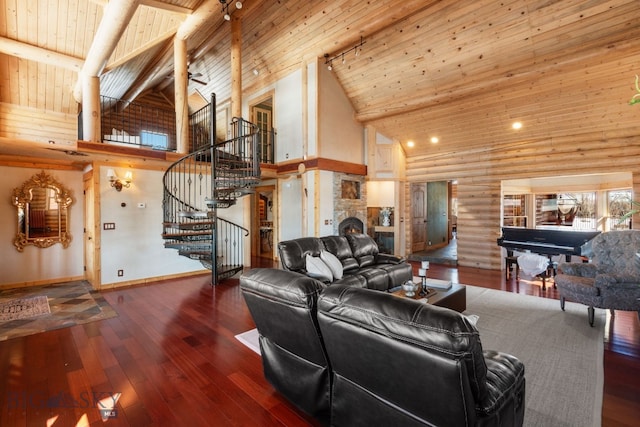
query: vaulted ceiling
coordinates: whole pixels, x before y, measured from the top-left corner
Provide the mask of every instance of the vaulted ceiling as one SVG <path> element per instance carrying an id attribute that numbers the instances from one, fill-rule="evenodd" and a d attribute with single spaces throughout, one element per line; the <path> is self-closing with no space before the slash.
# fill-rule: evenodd
<path id="1" fill-rule="evenodd" d="M 245 0 L 241 9 L 236 10 L 235 1 L 229 1 L 228 11 L 242 22 L 242 87 L 250 93 L 274 82 L 312 60 L 338 56 L 331 69 L 353 104 L 358 120 L 401 142 L 409 156 L 429 155 L 438 152 L 600 132 L 629 134 L 638 129 L 639 110 L 627 104 L 635 92 L 634 75 L 640 72 L 640 6 L 637 0 L 380 0 L 372 1 Z M 189 87 L 207 95 L 214 91 L 219 99 L 227 99 L 231 94 L 230 23 L 224 20 L 220 0 L 0 0 L 0 102 L 74 114 L 78 111 L 78 76 L 81 72 L 100 76 L 102 95 L 133 100 L 152 92 L 172 103 L 173 38 L 186 38 L 190 72 L 198 76 Z M 518 132 L 510 128 L 514 120 L 524 125 Z M 364 40 L 359 56 L 353 48 Z M 428 141 L 433 135 L 440 139 L 436 145 Z M 408 140 L 417 145 L 409 149 Z"/>

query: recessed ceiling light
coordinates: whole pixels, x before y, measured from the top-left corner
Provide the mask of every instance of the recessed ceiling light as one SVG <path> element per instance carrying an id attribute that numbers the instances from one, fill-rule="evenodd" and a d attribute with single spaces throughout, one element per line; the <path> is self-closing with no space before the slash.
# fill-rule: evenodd
<path id="1" fill-rule="evenodd" d="M 415 144 L 414 141 L 408 141 L 407 144 L 407 146 L 411 148 L 414 147 Z"/>
<path id="2" fill-rule="evenodd" d="M 436 136 L 432 137 L 431 138 L 430 140 L 432 144 L 433 142 L 434 144 L 439 142 L 439 141 L 438 137 L 434 137 Z"/>
<path id="3" fill-rule="evenodd" d="M 517 121 L 513 123 L 512 126 L 513 129 L 517 130 L 522 128 L 522 123 L 518 121 Z"/>

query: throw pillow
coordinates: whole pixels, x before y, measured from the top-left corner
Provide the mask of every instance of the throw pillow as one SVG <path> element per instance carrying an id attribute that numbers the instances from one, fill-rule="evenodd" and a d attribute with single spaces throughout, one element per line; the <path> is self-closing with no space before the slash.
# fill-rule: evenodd
<path id="1" fill-rule="evenodd" d="M 343 268 L 342 264 L 338 258 L 333 254 L 323 249 L 320 254 L 321 260 L 328 266 L 332 273 L 334 280 L 340 280 L 343 276 Z"/>
<path id="2" fill-rule="evenodd" d="M 331 271 L 327 265 L 318 257 L 314 257 L 307 253 L 306 258 L 306 267 L 307 275 L 311 277 L 319 280 L 323 282 L 330 282 L 334 279 Z"/>

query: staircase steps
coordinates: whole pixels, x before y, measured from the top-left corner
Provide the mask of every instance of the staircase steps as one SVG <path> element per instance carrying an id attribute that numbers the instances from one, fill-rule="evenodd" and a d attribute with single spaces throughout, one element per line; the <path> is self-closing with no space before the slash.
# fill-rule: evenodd
<path id="1" fill-rule="evenodd" d="M 240 135 L 225 142 L 200 148 L 176 162 L 167 171 L 163 179 L 164 189 L 164 216 L 162 237 L 166 248 L 176 249 L 179 255 L 200 261 L 204 267 L 212 270 L 212 285 L 221 279 L 230 277 L 243 270 L 243 241 L 250 231 L 238 225 L 219 217 L 216 210 L 233 206 L 238 198 L 254 193 L 254 187 L 260 183 L 259 145 L 258 128 L 254 125 L 241 119 L 234 118 L 232 125 L 232 134 Z M 215 123 L 214 113 L 215 109 L 213 96 L 212 101 L 210 122 Z M 215 127 L 208 133 L 214 136 Z"/>
<path id="2" fill-rule="evenodd" d="M 210 260 L 212 246 L 210 240 L 206 241 L 199 241 L 193 242 L 189 241 L 165 242 L 165 248 L 177 249 L 180 255 L 184 255 L 189 252 L 196 253 L 203 252 L 208 253 Z"/>

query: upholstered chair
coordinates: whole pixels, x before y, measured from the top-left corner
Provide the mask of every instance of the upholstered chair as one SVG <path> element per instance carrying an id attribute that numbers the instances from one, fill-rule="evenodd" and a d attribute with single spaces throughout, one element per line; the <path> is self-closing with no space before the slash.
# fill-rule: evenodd
<path id="1" fill-rule="evenodd" d="M 559 265 L 559 273 L 555 278 L 555 282 L 559 291 L 561 307 L 564 311 L 565 299 L 587 305 L 589 322 L 593 327 L 594 319 L 594 308 L 610 309 L 613 315 L 615 310 L 637 311 L 640 320 L 640 230 L 621 230 L 601 233 L 592 240 L 592 247 L 593 255 L 590 263 L 568 263 Z"/>

